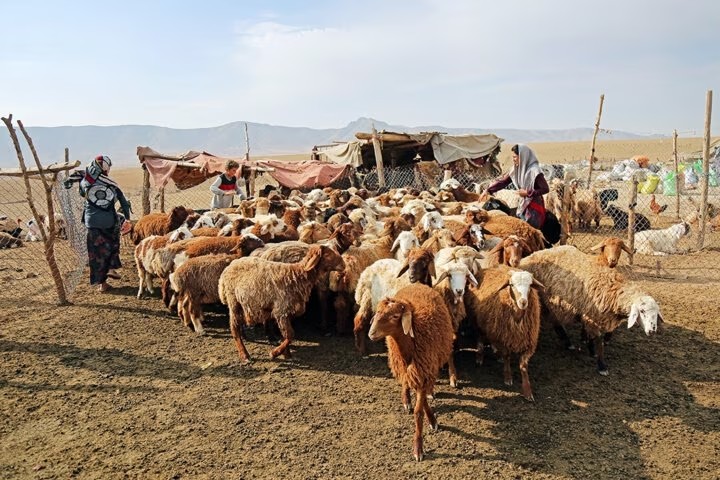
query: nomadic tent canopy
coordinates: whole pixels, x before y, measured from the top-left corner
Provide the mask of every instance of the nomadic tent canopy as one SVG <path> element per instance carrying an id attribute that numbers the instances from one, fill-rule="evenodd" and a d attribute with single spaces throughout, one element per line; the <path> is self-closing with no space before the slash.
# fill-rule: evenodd
<path id="1" fill-rule="evenodd" d="M 450 135 L 438 132 L 426 132 L 415 134 L 382 131 L 377 133 L 385 166 L 395 167 L 422 161 L 434 161 L 442 166 L 465 160 L 468 167 L 482 168 L 486 163 L 495 163 L 503 139 L 491 134 Z M 321 159 L 352 166 L 360 169 L 365 168 L 369 169 L 376 165 L 371 133 L 360 132 L 355 135 L 358 140 L 334 145 L 321 147 L 318 152 Z"/>

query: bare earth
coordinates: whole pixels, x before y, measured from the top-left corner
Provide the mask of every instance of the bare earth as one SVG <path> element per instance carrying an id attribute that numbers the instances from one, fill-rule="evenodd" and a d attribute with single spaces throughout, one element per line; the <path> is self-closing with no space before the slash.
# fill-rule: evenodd
<path id="1" fill-rule="evenodd" d="M 529 365 L 537 403 L 528 403 L 518 394 L 518 368 L 514 366 L 516 385 L 507 388 L 502 381 L 502 365 L 496 362 L 475 368 L 471 352 L 460 355 L 461 389 L 451 389 L 443 372 L 434 404 L 441 427 L 438 433 L 425 433 L 427 459 L 417 464 L 411 458 L 413 418 L 401 411 L 398 385 L 391 377 L 380 344 L 370 358 L 362 359 L 354 352 L 350 337 L 323 337 L 310 318 L 298 321 L 293 360 L 270 360 L 264 334 L 250 329 L 247 345 L 255 360 L 250 366 L 240 366 L 223 312 L 209 313 L 209 334 L 201 338 L 186 330 L 177 319 L 165 313 L 158 298 L 135 300 L 136 280 L 129 249 L 125 247 L 123 276 L 113 294 L 100 295 L 83 285 L 75 295 L 75 305 L 61 308 L 49 304 L 5 300 L 0 328 L 0 478 L 388 478 L 553 478 L 712 479 L 720 473 L 720 307 L 716 299 L 720 279 L 717 250 L 665 259 L 663 273 L 676 279 L 650 278 L 642 284 L 660 301 L 667 326 L 664 334 L 646 338 L 638 329 L 618 331 L 608 349 L 610 377 L 596 375 L 593 360 L 585 354 L 560 351 L 552 331 L 542 331 L 540 348 Z M 655 261 L 638 257 L 638 263 Z"/>

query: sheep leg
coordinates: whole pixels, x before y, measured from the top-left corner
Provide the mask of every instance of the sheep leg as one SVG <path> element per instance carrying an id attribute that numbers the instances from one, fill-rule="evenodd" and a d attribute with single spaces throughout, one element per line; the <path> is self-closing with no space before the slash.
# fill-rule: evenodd
<path id="1" fill-rule="evenodd" d="M 433 432 L 437 432 L 439 428 L 439 424 L 438 423 L 435 415 L 432 409 L 427 400 L 427 394 L 426 399 L 424 403 L 424 410 L 425 416 Z"/>
<path id="2" fill-rule="evenodd" d="M 401 403 L 405 411 L 409 413 L 410 411 L 410 405 L 411 401 L 410 394 L 410 389 L 406 382 L 403 382 L 401 390 Z"/>
<path id="3" fill-rule="evenodd" d="M 169 280 L 166 278 L 162 280 L 161 290 L 161 294 L 163 302 L 167 309 L 171 309 L 171 305 L 172 301 L 173 293 Z"/>
<path id="4" fill-rule="evenodd" d="M 449 382 L 451 387 L 457 388 L 457 373 L 454 360 L 454 348 L 450 355 L 448 360 L 448 364 Z"/>
<path id="5" fill-rule="evenodd" d="M 570 339 L 565 329 L 561 324 L 556 323 L 552 326 L 557 336 L 563 345 L 564 349 L 569 350 L 576 350 Z"/>
<path id="6" fill-rule="evenodd" d="M 609 374 L 608 368 L 605 362 L 604 357 L 604 344 L 602 335 L 598 335 L 594 340 L 596 345 L 597 355 L 597 368 L 599 374 L 605 376 Z"/>
<path id="7" fill-rule="evenodd" d="M 529 378 L 528 367 L 529 361 L 532 355 L 532 352 L 527 352 L 520 355 L 519 367 L 521 372 L 522 383 L 521 390 L 523 397 L 527 400 L 533 402 L 534 398 Z"/>
<path id="8" fill-rule="evenodd" d="M 429 407 L 424 390 L 416 390 L 416 402 L 414 410 L 415 428 L 414 439 L 413 454 L 416 461 L 421 461 L 424 455 L 423 446 L 423 441 L 422 437 L 424 414 L 426 405 Z"/>
<path id="9" fill-rule="evenodd" d="M 283 316 L 277 319 L 278 326 L 283 337 L 283 340 L 280 345 L 271 351 L 271 358 L 275 358 L 282 354 L 283 354 L 286 359 L 291 357 L 289 346 L 293 339 L 294 333 L 289 317 Z"/>
<path id="10" fill-rule="evenodd" d="M 142 298 L 142 295 L 145 288 L 145 272 L 143 271 L 138 268 L 139 285 L 138 289 L 137 298 L 138 300 Z"/>
<path id="11" fill-rule="evenodd" d="M 186 295 L 182 295 L 178 302 L 178 315 L 184 325 L 190 329 L 192 329 L 189 315 L 188 300 Z"/>
<path id="12" fill-rule="evenodd" d="M 359 310 L 354 319 L 354 326 L 353 331 L 355 339 L 355 345 L 357 349 L 362 356 L 367 356 L 367 348 L 365 340 L 366 334 L 367 321 L 367 317 L 365 314 L 365 309 L 362 305 Z"/>
<path id="13" fill-rule="evenodd" d="M 202 321 L 204 318 L 202 310 L 202 306 L 200 302 L 193 300 L 189 298 L 190 308 L 190 319 L 192 323 L 195 333 L 199 335 L 204 335 L 205 332 Z"/>
<path id="14" fill-rule="evenodd" d="M 242 338 L 242 328 L 241 323 L 244 316 L 241 305 L 232 299 L 228 302 L 229 312 L 229 319 L 231 334 L 233 338 L 240 357 L 243 363 L 250 363 L 250 358 L 249 354 L 244 344 Z M 249 321 L 246 317 L 245 322 Z"/>
<path id="15" fill-rule="evenodd" d="M 503 364 L 504 381 L 505 385 L 511 386 L 513 383 L 512 373 L 511 366 L 511 354 L 507 351 L 503 351 L 502 355 L 504 366 Z"/>

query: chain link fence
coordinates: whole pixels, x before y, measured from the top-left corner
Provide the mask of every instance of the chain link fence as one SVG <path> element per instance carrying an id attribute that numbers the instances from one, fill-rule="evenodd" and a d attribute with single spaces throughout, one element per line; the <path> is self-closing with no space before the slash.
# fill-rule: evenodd
<path id="1" fill-rule="evenodd" d="M 5 232 L 0 241 L 0 299 L 14 299 L 43 297 L 50 302 L 55 301 L 55 289 L 45 255 L 45 247 L 28 202 L 24 181 L 21 177 L 0 176 L 0 231 Z M 87 261 L 86 230 L 81 220 L 83 202 L 76 189 L 65 190 L 62 185 L 62 173 L 53 186 L 53 198 L 56 222 L 55 256 L 69 297 L 83 278 Z M 38 176 L 30 179 L 32 198 L 38 212 L 44 219 L 47 215 L 47 205 L 44 189 Z"/>

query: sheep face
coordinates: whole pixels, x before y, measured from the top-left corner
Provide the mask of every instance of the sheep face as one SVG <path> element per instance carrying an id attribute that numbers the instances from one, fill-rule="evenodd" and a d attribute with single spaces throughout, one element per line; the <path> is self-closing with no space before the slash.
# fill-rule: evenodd
<path id="1" fill-rule="evenodd" d="M 425 232 L 430 232 L 444 227 L 444 222 L 440 213 L 433 211 L 434 212 L 429 212 L 423 216 L 421 223 L 422 223 L 422 227 Z"/>
<path id="2" fill-rule="evenodd" d="M 414 337 L 412 326 L 412 312 L 410 306 L 404 302 L 389 298 L 381 301 L 378 305 L 376 313 L 373 317 L 370 329 L 368 335 L 371 340 L 376 341 L 380 340 L 388 336 L 394 336 L 407 335 Z"/>
<path id="3" fill-rule="evenodd" d="M 440 184 L 440 188 L 441 190 L 450 191 L 456 190 L 460 188 L 461 186 L 460 182 L 455 179 L 451 178 L 444 181 Z"/>
<path id="4" fill-rule="evenodd" d="M 512 267 L 518 267 L 523 256 L 532 253 L 530 248 L 524 240 L 514 235 L 510 235 L 499 245 L 503 251 L 504 263 L 502 258 L 500 262 L 508 265 Z"/>
<path id="5" fill-rule="evenodd" d="M 471 224 L 478 224 L 482 225 L 489 221 L 489 216 L 487 212 L 483 210 L 469 209 L 465 212 L 466 223 Z"/>
<path id="6" fill-rule="evenodd" d="M 600 255 L 604 256 L 609 267 L 613 268 L 617 266 L 620 256 L 624 250 L 629 256 L 633 253 L 626 245 L 623 240 L 616 237 L 611 237 L 606 239 L 601 243 L 591 248 L 591 251 L 599 251 Z"/>
<path id="7" fill-rule="evenodd" d="M 187 209 L 183 206 L 175 206 L 169 215 L 171 229 L 175 229 L 184 223 L 188 216 L 193 213 L 192 210 Z"/>
<path id="8" fill-rule="evenodd" d="M 436 200 L 442 202 L 452 202 L 456 201 L 455 197 L 454 196 L 451 192 L 443 190 L 436 195 Z"/>
<path id="9" fill-rule="evenodd" d="M 478 224 L 472 224 L 469 229 L 470 235 L 474 246 L 478 249 L 484 249 L 486 242 L 482 226 Z"/>
<path id="10" fill-rule="evenodd" d="M 240 246 L 240 250 L 244 256 L 248 255 L 253 251 L 264 246 L 264 242 L 260 238 L 253 234 L 248 233 L 241 236 L 239 246 Z"/>
<path id="11" fill-rule="evenodd" d="M 646 335 L 650 335 L 650 333 L 657 332 L 658 327 L 658 323 L 663 321 L 660 311 L 659 306 L 653 297 L 646 295 L 638 298 L 632 303 L 628 320 L 628 328 L 630 328 L 639 321 Z"/>
<path id="12" fill-rule="evenodd" d="M 359 225 L 363 229 L 366 227 L 368 222 L 366 213 L 362 209 L 358 208 L 351 211 L 348 217 L 352 223 Z"/>
<path id="13" fill-rule="evenodd" d="M 193 231 L 201 228 L 210 227 L 214 227 L 214 223 L 212 218 L 208 215 L 203 215 L 198 218 L 197 219 L 192 227 Z"/>
<path id="14" fill-rule="evenodd" d="M 510 278 L 502 285 L 498 291 L 500 291 L 504 288 L 508 287 L 510 290 L 509 292 L 514 304 L 519 310 L 524 311 L 527 307 L 529 303 L 528 297 L 529 299 L 530 288 L 544 289 L 544 286 L 534 279 L 531 273 L 523 271 L 515 271 L 510 274 Z"/>
<path id="15" fill-rule="evenodd" d="M 344 261 L 341 256 L 331 248 L 327 246 L 314 245 L 310 247 L 306 256 L 304 270 L 309 271 L 317 268 L 323 271 L 328 271 L 343 272 L 345 267 Z"/>
<path id="16" fill-rule="evenodd" d="M 419 241 L 415 234 L 410 231 L 403 231 L 398 235 L 390 251 L 394 253 L 399 252 L 399 257 L 406 258 L 410 250 L 413 248 L 419 247 L 420 245 Z"/>
<path id="17" fill-rule="evenodd" d="M 450 289 L 453 295 L 453 303 L 457 304 L 463 300 L 467 282 L 470 282 L 475 288 L 478 284 L 476 279 L 465 264 L 457 261 L 453 261 L 445 266 L 445 270 L 441 275 L 436 284 L 437 285 L 446 278 L 449 278 Z"/>
<path id="18" fill-rule="evenodd" d="M 407 260 L 398 272 L 397 277 L 399 277 L 406 271 L 408 271 L 408 276 L 411 283 L 422 283 L 430 285 L 432 281 L 427 276 L 436 277 L 433 253 L 422 248 L 415 248 L 409 252 Z"/>

